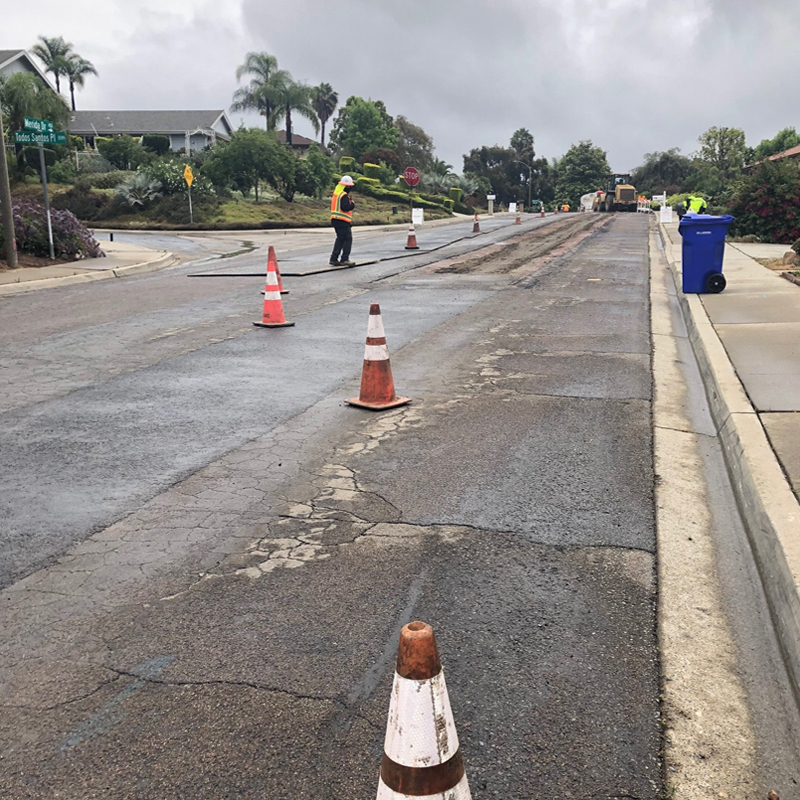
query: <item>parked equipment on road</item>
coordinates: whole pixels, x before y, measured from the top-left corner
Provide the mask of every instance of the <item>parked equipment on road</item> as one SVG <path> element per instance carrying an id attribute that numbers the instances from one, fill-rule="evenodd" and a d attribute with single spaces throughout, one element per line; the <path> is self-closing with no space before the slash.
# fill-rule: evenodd
<path id="1" fill-rule="evenodd" d="M 592 205 L 592 210 L 601 212 L 620 211 L 636 211 L 638 203 L 636 190 L 630 182 L 630 174 L 615 174 L 610 176 L 605 190 L 598 190 Z"/>
<path id="2" fill-rule="evenodd" d="M 683 239 L 682 246 L 682 289 L 684 293 L 721 293 L 726 285 L 726 280 L 722 272 L 726 234 L 734 217 L 729 215 L 717 216 L 688 213 L 680 220 L 679 231 Z"/>

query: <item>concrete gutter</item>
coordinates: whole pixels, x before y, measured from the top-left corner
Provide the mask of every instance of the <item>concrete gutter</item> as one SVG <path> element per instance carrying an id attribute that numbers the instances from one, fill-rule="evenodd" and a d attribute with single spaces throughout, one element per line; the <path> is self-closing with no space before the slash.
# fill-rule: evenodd
<path id="1" fill-rule="evenodd" d="M 73 275 L 58 277 L 29 280 L 10 283 L 0 284 L 0 296 L 15 294 L 76 284 L 87 283 L 112 278 L 119 278 L 152 272 L 171 265 L 177 261 L 173 253 L 166 251 L 159 251 L 154 259 L 133 264 L 105 270 L 93 270 Z"/>
<path id="2" fill-rule="evenodd" d="M 698 295 L 684 295 L 681 290 L 681 262 L 664 226 L 659 225 L 662 240 L 673 277 L 688 333 L 703 379 L 713 419 L 718 431 L 728 470 L 755 557 L 776 631 L 796 697 L 800 703 L 800 506 L 772 448 L 758 414 L 751 403 L 728 355 Z"/>

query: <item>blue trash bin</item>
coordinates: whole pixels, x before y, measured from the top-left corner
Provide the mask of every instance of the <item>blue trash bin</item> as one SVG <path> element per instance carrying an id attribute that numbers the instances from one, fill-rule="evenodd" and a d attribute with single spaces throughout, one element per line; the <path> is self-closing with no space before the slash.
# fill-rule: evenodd
<path id="1" fill-rule="evenodd" d="M 679 225 L 679 231 L 682 237 L 682 289 L 684 293 L 719 293 L 726 287 L 726 280 L 722 273 L 725 242 L 728 229 L 735 217 L 728 215 L 719 216 L 689 213 L 683 216 Z"/>

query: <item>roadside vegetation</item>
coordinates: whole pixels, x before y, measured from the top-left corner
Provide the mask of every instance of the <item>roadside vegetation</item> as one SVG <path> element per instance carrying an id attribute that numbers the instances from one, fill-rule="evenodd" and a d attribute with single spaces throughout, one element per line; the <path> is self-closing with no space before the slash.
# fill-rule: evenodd
<path id="1" fill-rule="evenodd" d="M 405 221 L 412 206 L 424 208 L 429 218 L 486 209 L 487 195 L 495 195 L 495 208 L 502 209 L 513 202 L 549 209 L 566 204 L 577 211 L 582 195 L 604 187 L 611 170 L 605 150 L 588 140 L 572 145 L 561 158 L 548 158 L 536 154 L 533 134 L 524 126 L 513 132 L 507 144 L 476 146 L 464 155 L 462 172 L 435 156 L 434 139 L 421 127 L 402 116 L 392 117 L 383 101 L 351 96 L 342 104 L 330 83 L 310 86 L 281 69 L 274 54 L 250 52 L 234 74 L 240 85 L 232 95 L 231 110 L 257 112 L 263 119 L 263 126 L 237 129 L 230 140 L 198 152 L 172 151 L 169 138 L 160 135 L 97 137 L 89 151 L 80 137 L 69 136 L 66 146 L 46 146 L 45 155 L 54 208 L 69 211 L 87 225 L 132 228 L 265 228 L 327 225 L 330 190 L 345 172 L 355 177 L 358 200 L 355 225 Z M 731 233 L 790 243 L 800 237 L 800 168 L 795 161 L 763 161 L 800 142 L 800 136 L 790 127 L 748 149 L 743 130 L 712 127 L 699 137 L 697 152 L 685 157 L 678 149 L 651 153 L 632 172 L 632 182 L 642 195 L 666 193 L 672 205 L 694 193 L 706 198 L 713 213 L 731 212 L 737 218 Z M 32 50 L 60 89 L 54 94 L 34 74 L 18 73 L 0 82 L 0 96 L 8 135 L 21 127 L 24 115 L 54 120 L 56 130 L 65 129 L 76 91 L 96 69 L 60 37 L 42 37 Z M 9 155 L 15 197 L 34 203 L 38 185 L 38 148 L 17 145 Z M 319 144 L 299 147 L 294 129 L 297 119 L 304 119 L 319 137 Z M 418 186 L 409 188 L 402 175 L 407 166 L 415 166 L 422 176 Z M 188 190 L 183 171 L 188 164 L 192 170 L 193 223 L 189 216 Z M 61 88 L 69 91 L 70 104 L 60 95 Z"/>

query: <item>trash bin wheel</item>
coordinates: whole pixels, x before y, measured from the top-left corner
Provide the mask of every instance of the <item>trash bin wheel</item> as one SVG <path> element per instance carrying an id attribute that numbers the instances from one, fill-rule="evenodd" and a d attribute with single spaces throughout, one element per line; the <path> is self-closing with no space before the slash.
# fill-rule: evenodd
<path id="1" fill-rule="evenodd" d="M 706 279 L 706 291 L 709 293 L 720 293 L 726 288 L 726 279 L 722 273 L 711 273 Z"/>

